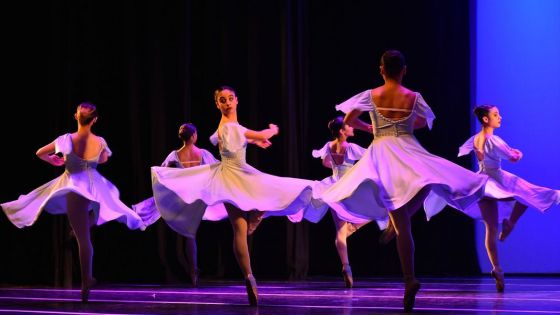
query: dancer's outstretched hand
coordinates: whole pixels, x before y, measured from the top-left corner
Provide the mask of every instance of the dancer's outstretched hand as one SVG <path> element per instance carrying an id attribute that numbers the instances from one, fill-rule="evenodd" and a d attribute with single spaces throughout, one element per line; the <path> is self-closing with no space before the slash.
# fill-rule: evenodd
<path id="1" fill-rule="evenodd" d="M 277 125 L 273 124 L 269 124 L 269 128 L 272 132 L 273 130 L 273 134 L 276 135 L 279 133 L 279 129 Z"/>
<path id="2" fill-rule="evenodd" d="M 264 149 L 268 148 L 272 143 L 268 140 L 256 140 L 252 142 L 252 143 Z"/>
<path id="3" fill-rule="evenodd" d="M 513 153 L 514 153 L 512 158 L 510 158 L 511 163 L 512 162 L 516 162 L 519 161 L 522 157 L 523 155 L 521 151 L 517 149 L 512 149 Z"/>

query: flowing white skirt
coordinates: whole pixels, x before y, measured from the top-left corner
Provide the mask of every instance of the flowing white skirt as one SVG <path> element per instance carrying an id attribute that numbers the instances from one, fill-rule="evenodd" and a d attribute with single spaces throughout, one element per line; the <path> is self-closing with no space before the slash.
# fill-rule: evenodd
<path id="1" fill-rule="evenodd" d="M 222 162 L 182 169 L 161 167 L 152 167 L 152 185 L 156 204 L 163 218 L 169 223 L 169 217 L 179 218 L 184 223 L 183 227 L 172 227 L 178 232 L 188 237 L 196 233 L 196 229 L 186 227 L 191 226 L 197 226 L 203 217 L 212 218 L 221 218 L 226 210 L 219 204 L 226 203 L 231 204 L 243 211 L 257 210 L 266 211 L 265 216 L 281 216 L 292 215 L 304 209 L 311 202 L 313 181 L 295 178 L 274 176 L 262 172 L 245 163 L 223 159 Z M 182 207 L 175 208 L 164 206 L 160 200 L 167 198 L 172 201 L 175 195 L 183 201 Z M 170 210 L 167 214 L 162 213 L 163 208 Z"/>
<path id="2" fill-rule="evenodd" d="M 60 176 L 41 186 L 25 195 L 21 195 L 17 200 L 1 204 L 3 210 L 11 222 L 19 228 L 32 225 L 37 219 L 43 210 L 53 214 L 62 214 L 67 213 L 67 193 L 75 193 L 90 201 L 89 210 L 94 211 L 97 226 L 113 220 L 126 224 L 129 229 L 145 229 L 145 225 L 137 214 L 119 199 L 119 192 L 117 188 L 94 169 L 78 173 L 70 173 L 66 171 Z"/>
<path id="3" fill-rule="evenodd" d="M 429 187 L 433 193 L 440 197 L 448 203 L 460 209 L 465 209 L 482 197 L 488 177 L 476 173 L 430 153 L 423 148 L 413 136 L 404 135 L 402 136 L 389 136 L 376 138 L 368 148 L 365 154 L 344 176 L 321 195 L 322 200 L 327 203 L 333 203 L 337 202 L 347 211 L 361 218 L 377 220 L 386 220 L 388 212 L 399 208 L 405 205 L 425 187 Z M 442 209 L 427 214 L 428 219 Z"/>
<path id="4" fill-rule="evenodd" d="M 486 186 L 484 197 L 496 199 L 498 210 L 498 216 L 500 221 L 506 218 L 509 218 L 516 202 L 518 202 L 543 212 L 560 203 L 560 190 L 556 190 L 535 185 L 513 174 L 501 169 L 495 169 L 484 173 L 491 176 Z M 445 201 L 438 196 L 430 195 L 426 200 L 427 208 L 436 209 L 446 206 Z M 462 210 L 466 214 L 475 219 L 482 219 L 481 211 L 477 202 Z"/>
<path id="5" fill-rule="evenodd" d="M 299 222 L 304 219 L 313 223 L 318 223 L 326 214 L 329 208 L 332 210 L 333 218 L 355 225 L 365 224 L 371 222 L 372 220 L 363 218 L 352 214 L 346 210 L 343 206 L 338 203 L 333 203 L 327 204 L 319 199 L 322 194 L 329 188 L 336 183 L 335 177 L 331 176 L 315 183 L 313 190 L 313 198 L 310 204 L 302 211 L 300 211 L 293 215 L 287 216 L 291 222 Z M 375 221 L 381 230 L 385 229 L 388 224 L 388 217 L 384 219 Z"/>

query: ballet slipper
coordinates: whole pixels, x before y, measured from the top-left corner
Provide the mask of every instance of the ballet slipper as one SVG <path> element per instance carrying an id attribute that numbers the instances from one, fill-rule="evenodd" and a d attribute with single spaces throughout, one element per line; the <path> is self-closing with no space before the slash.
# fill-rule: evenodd
<path id="1" fill-rule="evenodd" d="M 251 306 L 257 306 L 258 304 L 258 294 L 256 281 L 253 275 L 249 275 L 245 280 L 246 288 L 249 304 Z"/>
<path id="2" fill-rule="evenodd" d="M 342 272 L 346 288 L 352 288 L 353 286 L 353 278 L 351 268 L 349 264 L 344 264 L 343 267 Z"/>
<path id="3" fill-rule="evenodd" d="M 87 303 L 89 300 L 89 296 L 91 288 L 97 284 L 97 280 L 95 278 L 91 278 L 85 285 L 82 285 L 81 292 L 81 299 L 82 303 Z"/>
<path id="4" fill-rule="evenodd" d="M 502 222 L 502 229 L 499 235 L 499 240 L 503 242 L 512 231 L 514 227 L 514 224 L 508 219 L 504 219 Z"/>
<path id="5" fill-rule="evenodd" d="M 410 312 L 413 310 L 415 302 L 415 297 L 421 286 L 418 280 L 415 279 L 410 282 L 406 283 L 403 301 L 404 308 L 404 312 Z"/>
<path id="6" fill-rule="evenodd" d="M 496 284 L 496 288 L 497 292 L 501 293 L 504 292 L 505 286 L 505 282 L 504 275 L 503 271 L 499 271 L 495 269 L 494 268 L 491 272 L 491 276 L 495 279 Z"/>

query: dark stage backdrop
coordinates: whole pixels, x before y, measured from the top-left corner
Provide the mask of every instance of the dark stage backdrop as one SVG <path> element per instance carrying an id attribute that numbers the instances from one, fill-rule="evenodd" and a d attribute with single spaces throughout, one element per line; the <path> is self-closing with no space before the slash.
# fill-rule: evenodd
<path id="1" fill-rule="evenodd" d="M 105 138 L 115 155 L 98 170 L 120 189 L 122 201 L 130 205 L 151 196 L 149 166 L 159 165 L 170 151 L 181 146 L 176 134 L 179 125 L 187 120 L 198 125 L 199 145 L 218 155 L 207 139 L 218 125 L 220 115 L 213 102 L 213 90 L 222 83 L 236 87 L 239 100 L 239 122 L 249 128 L 263 129 L 271 122 L 278 124 L 281 131 L 267 151 L 250 146 L 247 159 L 251 165 L 271 174 L 316 179 L 327 177 L 330 171 L 310 154 L 329 140 L 326 122 L 338 114 L 333 106 L 361 91 L 382 84 L 378 71 L 380 54 L 387 49 L 400 49 L 408 59 L 408 73 L 403 84 L 421 92 L 437 116 L 433 130 L 417 132 L 419 140 L 429 151 L 469 167 L 468 161 L 455 159 L 457 148 L 470 133 L 470 112 L 469 1 L 283 1 L 185 1 L 143 2 L 51 1 L 39 7 L 20 7 L 13 10 L 13 36 L 9 38 L 10 68 L 6 99 L 13 99 L 2 106 L 2 171 L 5 182 L 0 193 L 0 202 L 10 201 L 59 175 L 62 171 L 35 158 L 35 151 L 61 134 L 76 130 L 72 115 L 77 104 L 88 99 L 97 105 L 101 115 L 93 131 Z M 9 223 L 4 215 L 0 216 L 0 282 L 4 284 L 44 284 L 69 285 L 78 280 L 76 246 L 70 238 L 66 217 L 43 214 L 34 226 L 19 230 Z M 290 224 L 284 217 L 265 220 L 250 241 L 253 268 L 257 278 L 301 279 L 319 275 L 339 275 L 341 267 L 334 245 L 335 229 L 329 214 L 320 224 Z M 181 282 L 187 279 L 175 255 L 176 237 L 160 222 L 144 231 L 129 231 L 124 225 L 111 222 L 93 229 L 95 277 L 104 282 Z M 421 210 L 414 218 L 413 232 L 416 240 L 416 264 L 419 275 L 447 274 L 451 275 L 479 273 L 471 219 L 448 209 L 427 223 Z M 378 246 L 379 229 L 372 223 L 349 238 L 349 253 L 355 276 L 401 275 L 394 241 L 387 246 Z M 198 234 L 199 264 L 203 277 L 241 277 L 231 249 L 232 236 L 229 222 L 203 222 Z M 371 136 L 360 134 L 353 141 L 367 147 Z"/>

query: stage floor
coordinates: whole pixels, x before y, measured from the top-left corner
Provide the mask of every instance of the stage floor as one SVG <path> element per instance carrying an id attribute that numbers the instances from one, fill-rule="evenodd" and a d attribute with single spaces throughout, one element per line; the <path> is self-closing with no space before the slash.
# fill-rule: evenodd
<path id="1" fill-rule="evenodd" d="M 397 278 L 359 278 L 355 280 L 355 288 L 349 290 L 344 288 L 342 279 L 327 278 L 310 281 L 291 282 L 259 281 L 259 307 L 248 307 L 244 284 L 240 281 L 201 281 L 199 288 L 177 286 L 101 284 L 92 290 L 89 304 L 82 304 L 79 299 L 79 290 L 29 287 L 0 287 L 0 314 L 213 314 L 249 314 L 253 315 L 274 314 L 282 315 L 295 314 L 370 314 L 374 313 L 397 314 L 402 311 L 403 284 Z M 416 299 L 415 313 L 456 314 L 560 314 L 560 277 L 506 277 L 506 293 L 497 293 L 492 279 L 488 276 L 469 278 L 419 278 L 423 285 Z"/>

